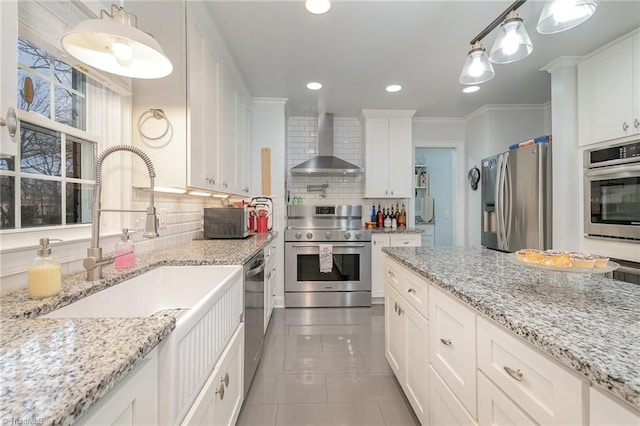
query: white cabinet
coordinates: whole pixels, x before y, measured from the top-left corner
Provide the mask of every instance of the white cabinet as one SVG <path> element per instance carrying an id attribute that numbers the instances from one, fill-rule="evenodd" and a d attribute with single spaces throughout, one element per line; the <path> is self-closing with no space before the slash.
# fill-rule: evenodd
<path id="1" fill-rule="evenodd" d="M 145 357 L 136 368 L 105 396 L 88 410 L 75 424 L 81 425 L 149 425 L 158 424 L 158 352 L 157 347 Z"/>
<path id="2" fill-rule="evenodd" d="M 360 117 L 363 129 L 362 133 L 365 149 L 365 197 L 386 198 L 408 198 L 412 196 L 412 171 L 408 168 L 412 163 L 412 125 L 411 118 L 415 114 L 415 110 L 372 110 L 364 109 Z"/>
<path id="3" fill-rule="evenodd" d="M 598 390 L 592 387 L 590 390 L 589 402 L 590 400 L 590 425 L 595 426 L 623 426 L 640 425 L 640 412 L 617 401 Z"/>
<path id="4" fill-rule="evenodd" d="M 478 318 L 478 368 L 539 424 L 584 424 L 582 398 L 587 388 L 587 382 L 570 372 L 506 331 L 483 318 Z"/>
<path id="5" fill-rule="evenodd" d="M 235 424 L 243 402 L 244 396 L 243 358 L 244 350 L 244 323 L 240 323 L 237 329 L 197 398 L 181 424 L 186 425 L 230 425 Z"/>
<path id="6" fill-rule="evenodd" d="M 578 65 L 578 109 L 579 131 L 578 140 L 580 145 L 586 145 L 609 140 L 640 135 L 640 81 L 638 77 L 640 73 L 640 32 L 636 31 L 633 34 L 589 56 Z"/>
<path id="7" fill-rule="evenodd" d="M 212 34 L 213 23 L 204 5 L 198 2 L 177 1 L 173 2 L 132 2 L 130 10 L 146 22 L 145 29 L 152 32 L 174 65 L 174 73 L 162 79 L 150 80 L 136 79 L 133 83 L 132 117 L 134 125 L 133 144 L 147 153 L 154 164 L 156 172 L 155 185 L 164 187 L 193 188 L 243 195 L 249 195 L 243 189 L 239 176 L 249 181 L 251 169 L 243 166 L 250 163 L 250 150 L 243 147 L 250 138 L 250 104 L 238 101 L 239 97 L 249 98 L 248 94 L 240 96 L 241 78 L 223 55 L 226 50 Z M 139 187 L 148 187 L 148 175 L 145 163 L 134 161 L 133 185 Z M 157 120 L 149 114 L 150 109 L 162 109 L 168 121 Z M 149 118 L 140 123 L 146 137 L 137 130 L 138 119 L 146 114 Z M 162 134 L 170 121 L 171 126 L 165 136 L 154 139 Z M 243 155 L 236 155 L 239 148 Z"/>
<path id="8" fill-rule="evenodd" d="M 251 181 L 251 111 L 249 104 L 239 96 L 237 104 L 237 143 L 236 147 L 237 169 L 238 174 L 237 179 L 237 193 L 247 195 L 252 194 Z"/>
<path id="9" fill-rule="evenodd" d="M 277 252 L 276 239 L 270 242 L 264 250 L 265 259 L 264 280 L 264 298 L 265 296 L 264 305 L 264 332 L 266 333 L 273 310 L 275 304 L 277 275 L 276 276 L 277 268 Z"/>
<path id="10" fill-rule="evenodd" d="M 538 425 L 530 418 L 511 400 L 504 395 L 483 373 L 478 372 L 478 423 L 482 425 L 519 426 L 533 426 Z"/>
<path id="11" fill-rule="evenodd" d="M 428 386 L 428 334 L 429 330 L 427 317 L 412 306 L 397 289 L 401 286 L 407 272 L 394 262 L 387 261 L 387 273 L 385 287 L 385 356 L 396 376 L 417 416 L 423 424 L 427 424 L 429 414 L 428 405 L 429 401 Z M 397 277 L 394 271 L 398 271 Z"/>
<path id="12" fill-rule="evenodd" d="M 385 256 L 382 250 L 384 247 L 417 246 L 421 246 L 421 238 L 419 234 L 386 234 L 372 233 L 372 297 L 385 297 L 384 293 L 385 265 Z"/>
<path id="13" fill-rule="evenodd" d="M 429 288 L 429 308 L 430 324 L 429 359 L 435 370 L 470 414 L 472 418 L 476 418 L 476 332 L 475 313 L 471 310 L 432 285 Z"/>
<path id="14" fill-rule="evenodd" d="M 15 59 L 17 55 L 18 19 L 18 2 L 14 1 L 0 1 L 0 26 L 1 30 L 0 45 L 0 50 L 3 60 L 0 66 L 0 119 L 7 119 L 7 113 L 9 107 L 15 110 L 17 101 L 17 63 Z M 20 136 L 17 134 L 12 138 L 9 133 L 7 127 L 4 126 L 0 128 L 0 153 L 9 156 L 15 156 L 17 153 L 17 142 Z"/>
<path id="15" fill-rule="evenodd" d="M 463 426 L 476 425 L 475 421 L 465 409 L 433 367 L 430 364 L 429 369 L 429 420 L 430 424 L 436 426 L 443 425 L 452 426 L 456 425 Z"/>

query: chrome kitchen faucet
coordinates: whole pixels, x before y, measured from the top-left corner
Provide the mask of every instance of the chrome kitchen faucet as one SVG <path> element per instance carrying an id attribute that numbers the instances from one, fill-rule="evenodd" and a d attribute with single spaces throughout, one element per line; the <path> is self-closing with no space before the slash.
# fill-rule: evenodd
<path id="1" fill-rule="evenodd" d="M 106 149 L 98 156 L 95 166 L 96 184 L 94 193 L 94 197 L 92 217 L 91 242 L 90 248 L 87 249 L 87 256 L 83 261 L 83 266 L 87 271 L 87 280 L 96 280 L 102 278 L 102 266 L 113 262 L 115 257 L 102 258 L 102 249 L 99 245 L 100 212 L 145 212 L 146 216 L 144 238 L 153 238 L 159 236 L 158 231 L 158 223 L 154 201 L 154 184 L 155 172 L 154 167 L 149 157 L 141 149 L 127 145 L 116 145 Z M 128 151 L 140 156 L 147 166 L 150 180 L 150 200 L 149 205 L 146 210 L 102 209 L 100 201 L 101 197 L 102 177 L 102 164 L 106 157 L 117 151 Z"/>

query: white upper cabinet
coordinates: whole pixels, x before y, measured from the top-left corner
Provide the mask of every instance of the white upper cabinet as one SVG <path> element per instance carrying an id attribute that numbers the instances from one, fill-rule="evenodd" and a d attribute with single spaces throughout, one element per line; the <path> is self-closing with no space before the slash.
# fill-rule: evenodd
<path id="1" fill-rule="evenodd" d="M 631 35 L 589 56 L 578 65 L 578 87 L 579 145 L 585 145 L 632 136 L 637 137 L 640 133 L 640 56 L 640 34 L 637 30 Z"/>
<path id="2" fill-rule="evenodd" d="M 145 29 L 153 34 L 173 63 L 174 71 L 168 77 L 152 80 L 135 80 L 132 111 L 133 119 L 133 143 L 149 155 L 156 169 L 156 186 L 201 189 L 248 196 L 248 191 L 242 191 L 239 176 L 248 174 L 250 170 L 239 170 L 250 154 L 249 149 L 241 156 L 237 155 L 239 139 L 250 133 L 250 121 L 238 123 L 238 100 L 241 92 L 245 98 L 251 98 L 243 92 L 244 84 L 231 59 L 224 55 L 225 50 L 206 9 L 206 4 L 199 2 L 154 2 L 132 1 L 126 5 L 144 24 Z M 134 186 L 145 187 L 149 185 L 145 165 L 134 163 Z M 162 109 L 171 125 L 166 135 L 160 138 L 168 123 L 148 116 L 150 109 Z M 146 137 L 139 132 L 136 125 L 143 115 L 142 130 Z"/>
<path id="3" fill-rule="evenodd" d="M 412 172 L 411 168 L 412 160 L 412 124 L 411 120 L 416 110 L 376 110 L 364 109 L 360 117 L 362 124 L 362 133 L 365 149 L 365 197 L 376 198 L 410 198 L 412 191 Z"/>

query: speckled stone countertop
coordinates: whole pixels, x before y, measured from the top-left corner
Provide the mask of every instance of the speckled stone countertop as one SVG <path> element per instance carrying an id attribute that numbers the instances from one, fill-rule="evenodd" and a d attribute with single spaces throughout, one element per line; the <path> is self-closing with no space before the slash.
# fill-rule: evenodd
<path id="1" fill-rule="evenodd" d="M 242 240 L 196 240 L 189 243 L 160 250 L 136 257 L 136 268 L 123 272 L 116 271 L 111 264 L 103 268 L 104 279 L 92 282 L 85 281 L 85 272 L 62 276 L 62 291 L 58 296 L 39 300 L 30 300 L 25 289 L 0 296 L 0 421 L 4 424 L 31 422 L 42 424 L 69 424 L 82 415 L 131 371 L 160 342 L 168 336 L 175 327 L 177 318 L 184 312 L 176 310 L 145 318 L 47 319 L 38 317 L 89 295 L 160 266 L 199 265 L 242 265 L 275 237 L 276 233 L 256 235 Z"/>
<path id="2" fill-rule="evenodd" d="M 451 248 L 403 247 L 399 248 L 382 248 L 384 252 L 485 316 L 507 328 L 553 358 L 587 378 L 596 386 L 615 395 L 640 409 L 640 286 L 606 278 L 602 275 L 568 274 L 568 286 L 548 283 L 545 271 L 512 264 L 506 254 L 483 248 Z"/>
<path id="3" fill-rule="evenodd" d="M 421 229 L 407 228 L 373 228 L 371 230 L 373 234 L 421 234 L 425 232 Z"/>

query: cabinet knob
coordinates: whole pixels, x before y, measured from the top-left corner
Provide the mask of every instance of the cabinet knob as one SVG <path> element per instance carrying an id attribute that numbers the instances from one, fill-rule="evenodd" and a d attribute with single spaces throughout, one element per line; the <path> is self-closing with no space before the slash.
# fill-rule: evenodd
<path id="1" fill-rule="evenodd" d="M 634 118 L 634 126 L 637 130 L 638 129 L 640 128 L 640 120 L 636 118 L 635 120 Z"/>
<path id="2" fill-rule="evenodd" d="M 227 182 L 223 182 L 223 185 L 226 189 L 228 186 Z"/>
<path id="3" fill-rule="evenodd" d="M 503 366 L 504 370 L 514 379 L 518 381 L 522 381 L 523 377 L 523 374 L 518 369 L 517 371 L 512 369 L 507 366 Z"/>
<path id="4" fill-rule="evenodd" d="M 445 345 L 446 346 L 450 346 L 452 343 L 453 342 L 449 339 L 440 338 L 441 343 Z"/>
<path id="5" fill-rule="evenodd" d="M 385 195 L 388 195 L 388 190 L 385 190 Z"/>
<path id="6" fill-rule="evenodd" d="M 224 388 L 224 383 L 221 383 L 220 387 L 217 389 L 215 393 L 220 396 L 220 400 L 223 400 L 224 396 L 224 392 L 225 386 Z"/>
<path id="7" fill-rule="evenodd" d="M 416 293 L 416 290 L 412 288 L 409 288 L 407 291 L 409 292 L 407 293 L 414 294 Z"/>
<path id="8" fill-rule="evenodd" d="M 393 196 L 394 192 L 393 190 L 389 191 L 391 192 L 391 196 L 392 194 Z"/>
<path id="9" fill-rule="evenodd" d="M 20 124 L 15 111 L 13 107 L 9 107 L 6 114 L 5 118 L 0 118 L 0 127 L 7 127 L 7 129 L 11 138 L 14 139 L 20 131 Z"/>
<path id="10" fill-rule="evenodd" d="M 224 382 L 224 383 L 227 388 L 229 386 L 230 378 L 228 373 L 225 373 L 224 379 L 221 380 Z"/>
<path id="11" fill-rule="evenodd" d="M 623 122 L 622 128 L 624 132 L 625 131 L 626 132 L 628 130 L 629 126 L 626 122 Z"/>

